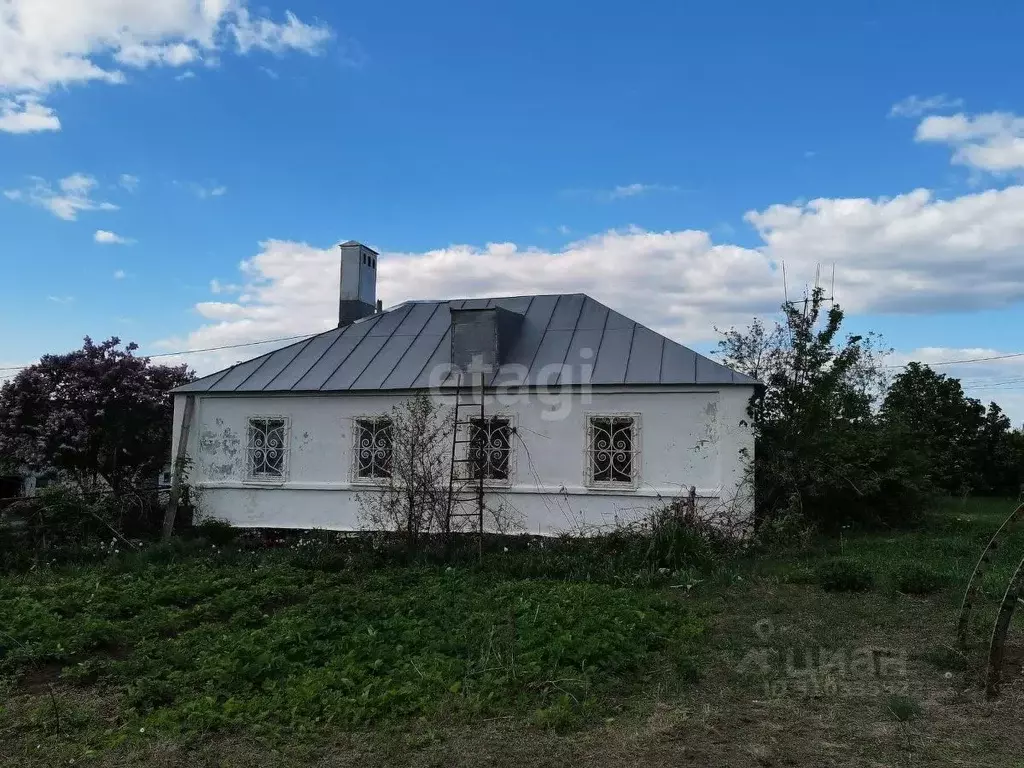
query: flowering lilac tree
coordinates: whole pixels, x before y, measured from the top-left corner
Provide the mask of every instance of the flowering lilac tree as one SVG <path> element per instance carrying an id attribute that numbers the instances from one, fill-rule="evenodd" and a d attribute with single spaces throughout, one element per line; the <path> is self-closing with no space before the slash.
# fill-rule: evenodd
<path id="1" fill-rule="evenodd" d="M 148 358 L 135 355 L 136 343 L 122 344 L 118 337 L 96 344 L 87 336 L 81 349 L 64 354 L 44 355 L 39 362 L 26 368 L 0 388 L 0 455 L 37 472 L 55 468 L 86 490 L 105 484 L 116 497 L 158 472 L 168 460 L 172 425 L 171 389 L 192 380 L 193 374 L 184 365 L 175 367 L 152 364 Z"/>

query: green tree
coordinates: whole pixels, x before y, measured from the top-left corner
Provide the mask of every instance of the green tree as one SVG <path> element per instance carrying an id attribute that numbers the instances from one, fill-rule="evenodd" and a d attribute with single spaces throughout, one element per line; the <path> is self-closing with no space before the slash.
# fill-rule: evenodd
<path id="1" fill-rule="evenodd" d="M 924 464 L 915 453 L 909 435 L 897 425 L 882 425 L 875 412 L 875 405 L 885 389 L 886 379 L 878 337 L 872 334 L 840 336 L 844 313 L 837 304 L 825 311 L 822 291 L 816 290 L 802 305 L 784 304 L 782 321 L 769 328 L 757 319 L 748 329 L 724 332 L 718 351 L 724 363 L 762 381 L 763 388 L 751 403 L 749 413 L 756 440 L 754 464 L 757 514 L 760 522 L 792 513 L 828 528 L 853 520 L 902 522 L 926 506 L 931 490 Z"/>
<path id="2" fill-rule="evenodd" d="M 1019 494 L 1024 480 L 1024 434 L 1013 430 L 1010 420 L 996 402 L 990 402 L 982 423 L 977 443 L 976 456 L 976 474 L 979 492 L 1002 496 Z"/>
<path id="3" fill-rule="evenodd" d="M 123 347 L 116 337 L 96 345 L 87 336 L 81 349 L 66 354 L 46 355 L 37 363 L 26 368 L 0 388 L 0 454 L 36 472 L 56 469 L 85 489 L 93 489 L 101 481 L 116 497 L 154 475 L 169 459 L 172 411 L 168 390 L 192 380 L 192 375 L 184 366 L 172 367 L 152 364 L 148 358 L 133 355 L 138 346 L 131 342 Z"/>
<path id="4" fill-rule="evenodd" d="M 926 365 L 914 361 L 894 378 L 882 405 L 881 414 L 890 424 L 898 425 L 913 435 L 930 461 L 932 478 L 937 486 L 948 493 L 958 494 L 978 488 L 981 479 L 979 475 L 979 438 L 985 419 L 985 410 L 980 402 L 965 395 L 959 380 L 936 372 Z"/>

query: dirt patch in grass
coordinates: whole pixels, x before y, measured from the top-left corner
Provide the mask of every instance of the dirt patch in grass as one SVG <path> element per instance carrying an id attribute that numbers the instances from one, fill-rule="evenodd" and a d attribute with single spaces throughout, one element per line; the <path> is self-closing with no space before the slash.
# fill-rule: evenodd
<path id="1" fill-rule="evenodd" d="M 18 686 L 21 691 L 27 694 L 42 694 L 48 692 L 51 685 L 58 681 L 64 664 L 52 661 L 35 665 L 25 670 L 18 680 Z"/>

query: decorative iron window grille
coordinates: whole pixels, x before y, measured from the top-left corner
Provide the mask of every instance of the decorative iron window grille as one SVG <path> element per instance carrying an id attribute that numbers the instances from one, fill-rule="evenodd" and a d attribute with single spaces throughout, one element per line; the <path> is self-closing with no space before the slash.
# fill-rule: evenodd
<path id="1" fill-rule="evenodd" d="M 288 425 L 287 419 L 282 417 L 253 417 L 248 420 L 247 455 L 247 472 L 249 480 L 281 480 L 285 478 L 287 469 Z"/>
<path id="2" fill-rule="evenodd" d="M 392 477 L 393 444 L 391 419 L 385 418 L 373 418 L 371 419 L 357 419 L 355 423 L 356 446 L 356 478 L 361 479 L 386 479 Z"/>
<path id="3" fill-rule="evenodd" d="M 476 418 L 469 421 L 470 437 L 468 463 L 470 478 L 476 480 L 482 479 L 504 481 L 509 479 L 511 454 L 511 424 L 509 418 L 491 417 L 483 419 Z"/>
<path id="4" fill-rule="evenodd" d="M 639 455 L 638 422 L 636 416 L 588 416 L 587 445 L 588 481 L 593 484 L 635 485 L 639 475 Z"/>

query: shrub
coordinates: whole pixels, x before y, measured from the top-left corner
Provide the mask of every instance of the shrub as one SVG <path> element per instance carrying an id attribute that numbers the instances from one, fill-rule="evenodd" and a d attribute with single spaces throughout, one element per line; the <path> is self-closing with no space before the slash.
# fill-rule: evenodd
<path id="1" fill-rule="evenodd" d="M 817 531 L 815 524 L 804 515 L 792 510 L 786 510 L 760 521 L 754 535 L 754 546 L 761 552 L 767 554 L 808 552 L 811 548 Z"/>
<path id="2" fill-rule="evenodd" d="M 916 561 L 909 561 L 898 566 L 891 576 L 892 584 L 897 591 L 907 594 L 916 595 L 926 595 L 937 591 L 946 586 L 947 580 L 943 574 L 926 564 Z"/>
<path id="3" fill-rule="evenodd" d="M 201 542 L 178 538 L 174 538 L 169 541 L 157 543 L 147 547 L 138 553 L 139 559 L 142 563 L 157 565 L 167 565 L 174 562 L 179 562 L 195 556 L 201 552 Z"/>
<path id="4" fill-rule="evenodd" d="M 874 587 L 874 577 L 872 571 L 862 563 L 848 558 L 836 558 L 824 562 L 819 567 L 817 573 L 819 582 L 824 590 L 834 592 L 849 592 L 868 591 Z"/>
<path id="5" fill-rule="evenodd" d="M 225 521 L 213 518 L 204 520 L 194 527 L 196 534 L 205 539 L 211 544 L 221 547 L 228 545 L 238 537 L 240 530 Z"/>

